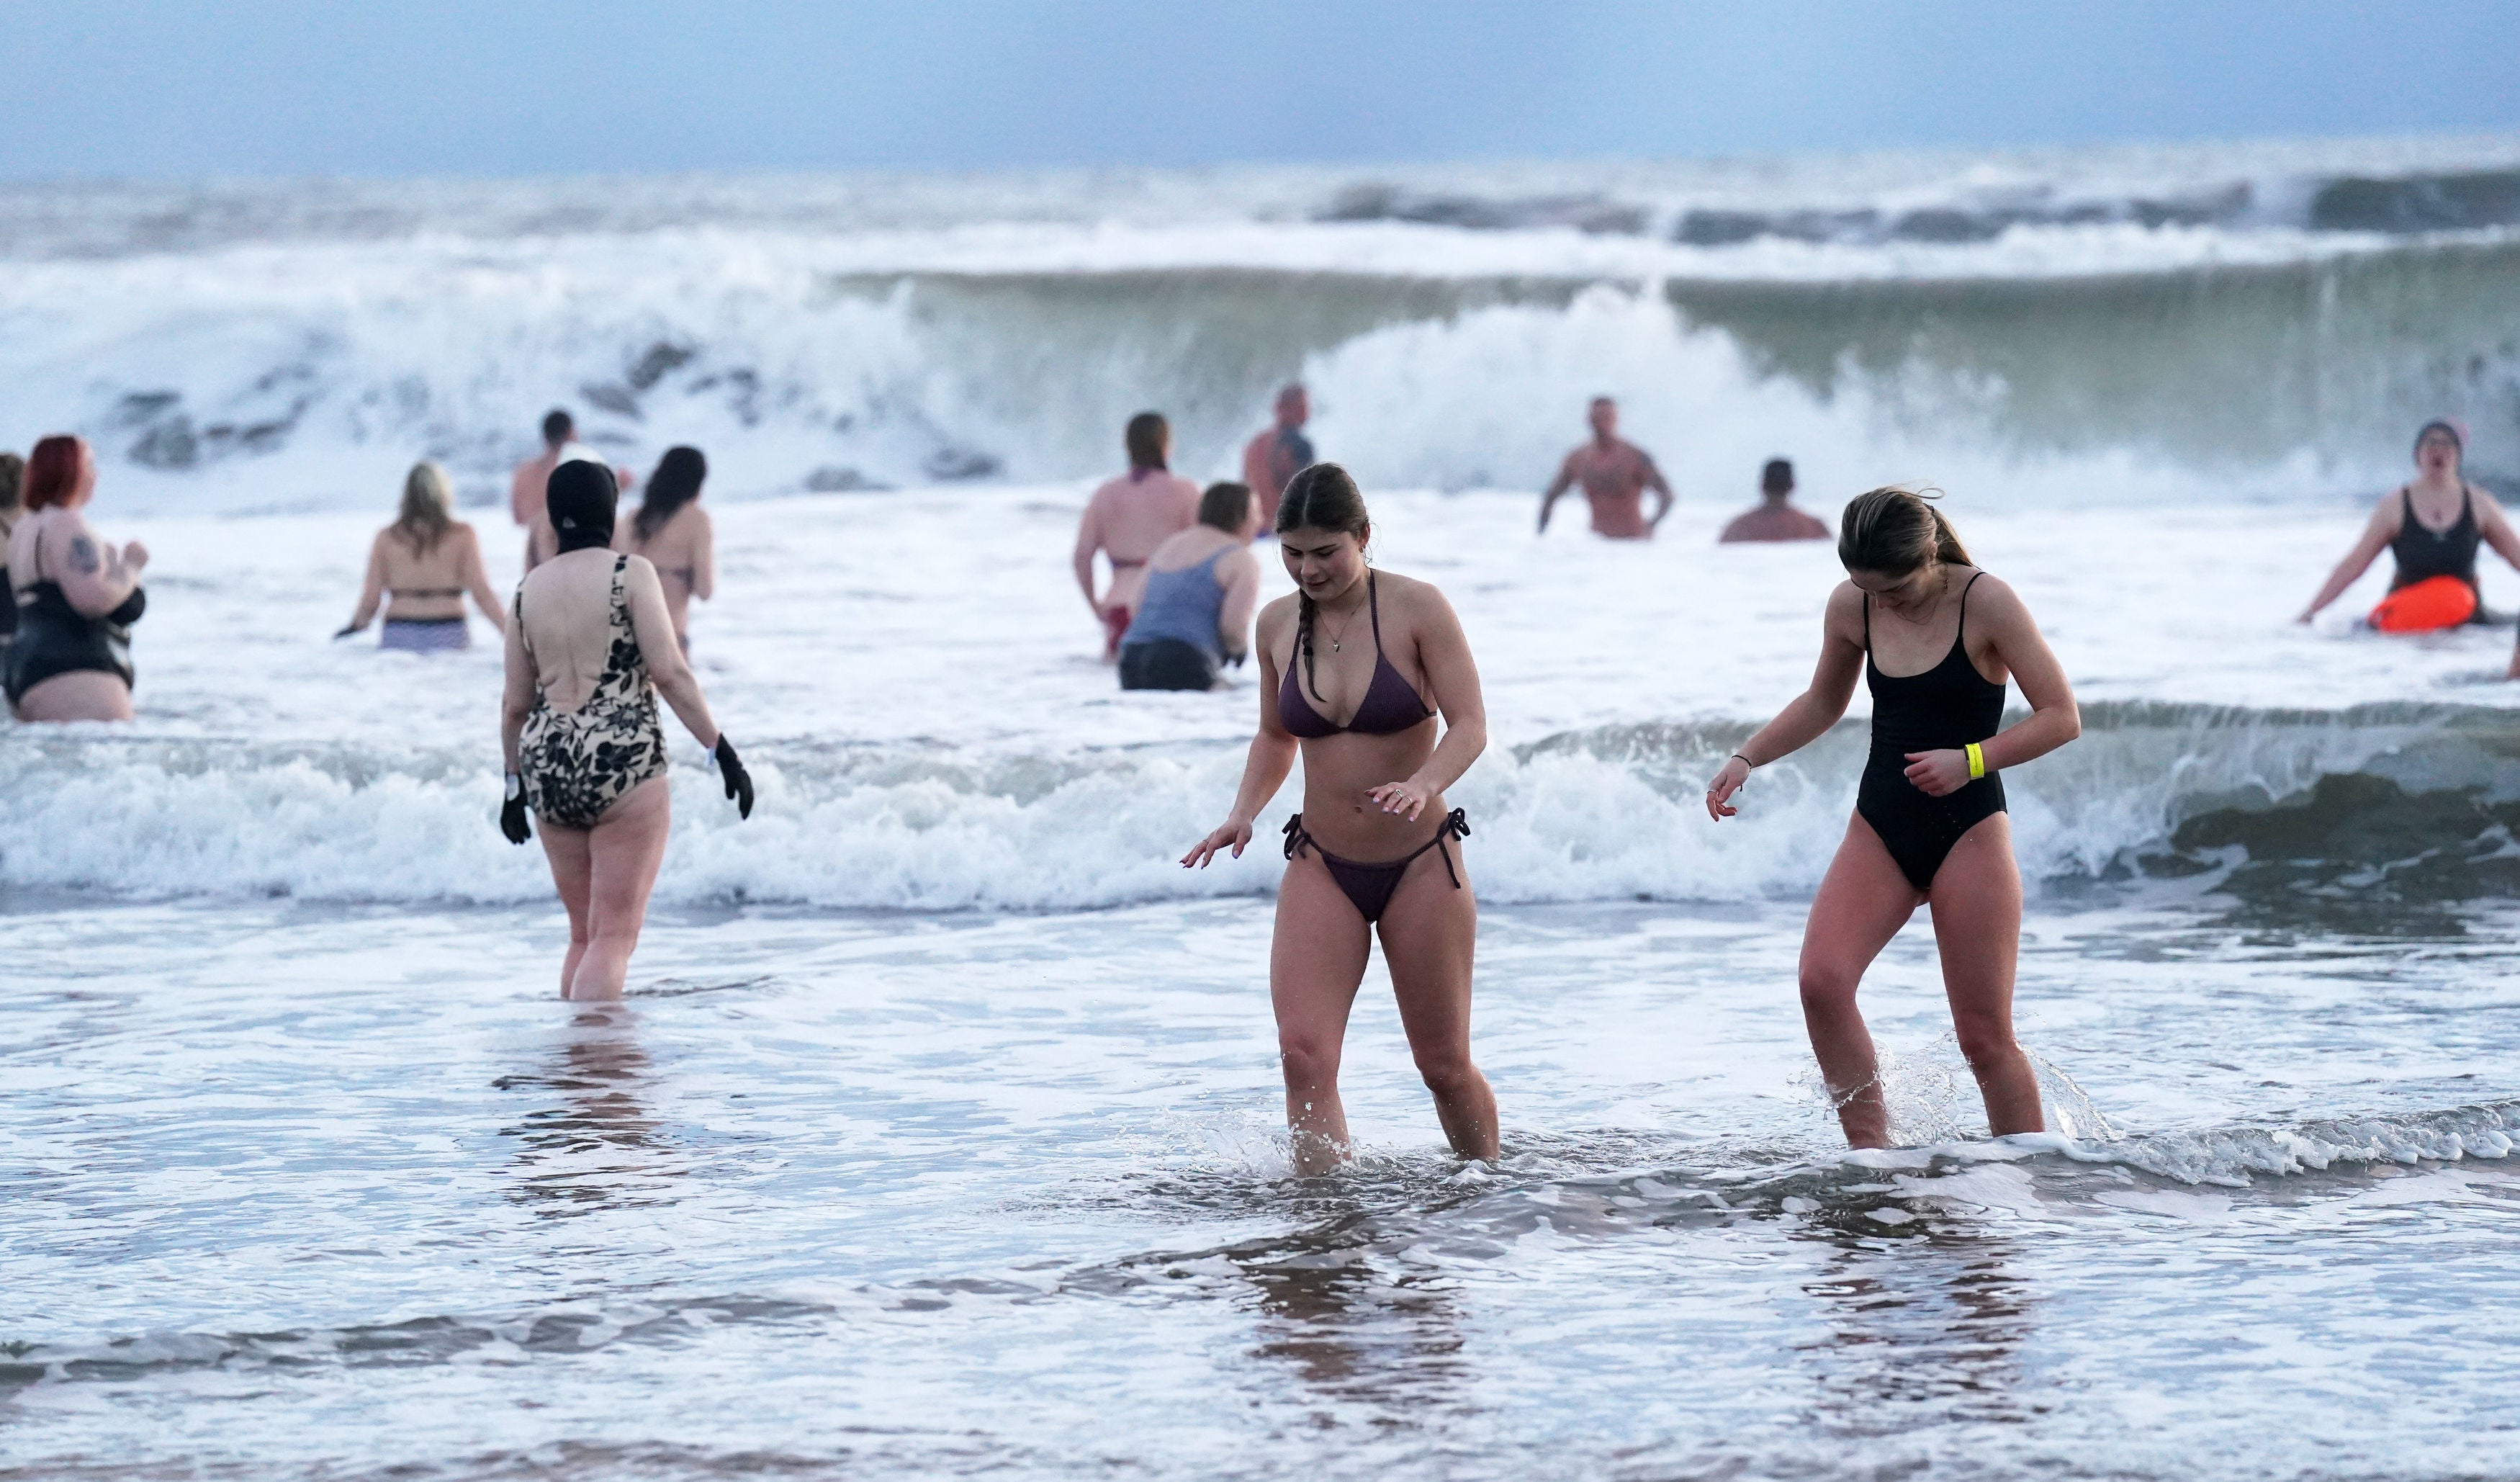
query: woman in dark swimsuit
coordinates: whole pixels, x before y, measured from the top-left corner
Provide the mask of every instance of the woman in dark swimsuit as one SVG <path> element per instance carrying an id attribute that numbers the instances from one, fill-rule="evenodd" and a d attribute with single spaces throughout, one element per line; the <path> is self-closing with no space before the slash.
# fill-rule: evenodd
<path id="1" fill-rule="evenodd" d="M 694 446 L 669 447 L 649 479 L 643 505 L 632 519 L 616 531 L 613 549 L 649 559 L 661 580 L 677 640 L 686 655 L 690 654 L 689 618 L 691 601 L 713 599 L 715 576 L 713 526 L 709 514 L 698 503 L 708 471 L 704 455 Z"/>
<path id="2" fill-rule="evenodd" d="M 2384 549 L 2396 558 L 2391 592 L 2436 576 L 2453 576 L 2473 591 L 2477 585 L 2476 559 L 2480 544 L 2489 545 L 2514 567 L 2520 567 L 2520 541 L 2497 500 L 2462 477 L 2463 438 L 2453 424 L 2435 420 L 2420 430 L 2413 450 L 2419 476 L 2379 503 L 2362 533 L 2296 621 L 2308 623 L 2362 576 Z M 2478 602 L 2468 622 L 2494 621 Z"/>
<path id="3" fill-rule="evenodd" d="M 126 721 L 133 718 L 129 627 L 145 612 L 146 597 L 139 580 L 150 555 L 137 540 L 118 548 L 97 539 L 84 516 L 98 478 L 95 458 L 85 439 L 60 433 L 36 443 L 24 474 L 24 514 L 10 532 L 7 562 L 18 623 L 5 654 L 5 693 L 13 714 L 22 721 Z"/>
<path id="4" fill-rule="evenodd" d="M 1843 516 L 1838 554 L 1850 576 L 1827 602 L 1822 655 L 1810 687 L 1729 759 L 1706 790 L 1708 812 L 1720 820 L 1738 811 L 1729 803 L 1754 769 L 1791 753 L 1828 730 L 1843 714 L 1861 671 L 1874 699 L 1872 746 L 1859 787 L 1857 810 L 1810 911 L 1798 975 L 1808 1032 L 1850 1145 L 1887 1146 L 1890 1132 L 1872 1043 L 1854 1000 L 1865 969 L 1920 905 L 1929 903 L 1958 1040 L 1979 1084 L 1996 1136 L 2044 1129 L 2036 1078 L 2012 1035 L 2011 1014 L 2022 895 L 1999 771 L 2042 756 L 2079 736 L 2079 712 L 2062 669 L 2011 588 L 1976 569 L 1948 521 L 1918 493 L 1885 487 L 1852 501 Z M 2033 707 L 2030 718 L 1999 734 L 2007 673 Z"/>
<path id="5" fill-rule="evenodd" d="M 1470 831 L 1462 811 L 1447 809 L 1443 795 L 1484 749 L 1486 735 L 1478 673 L 1456 615 L 1435 586 L 1368 569 L 1368 514 L 1355 481 L 1342 468 L 1322 463 L 1303 470 L 1285 486 L 1276 523 L 1284 563 L 1301 590 L 1262 609 L 1255 648 L 1263 662 L 1260 724 L 1231 816 L 1182 860 L 1202 868 L 1221 850 L 1239 856 L 1300 751 L 1304 764 L 1304 810 L 1289 820 L 1270 971 L 1294 1157 L 1300 1173 L 1328 1172 L 1349 1157 L 1349 1133 L 1336 1088 L 1345 1026 L 1378 929 L 1405 1031 L 1453 1150 L 1462 1158 L 1495 1159 L 1499 1151 L 1495 1098 L 1469 1055 L 1469 1017 L 1476 909 L 1460 841 Z"/>

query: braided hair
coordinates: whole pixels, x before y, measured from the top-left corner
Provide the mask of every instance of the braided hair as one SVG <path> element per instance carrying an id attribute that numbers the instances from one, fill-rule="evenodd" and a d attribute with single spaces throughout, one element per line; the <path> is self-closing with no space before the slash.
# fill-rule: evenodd
<path id="1" fill-rule="evenodd" d="M 1302 527 L 1350 535 L 1364 543 L 1370 532 L 1370 520 L 1361 490 L 1353 476 L 1336 463 L 1315 463 L 1296 472 L 1285 485 L 1274 526 L 1280 535 Z M 1312 597 L 1299 589 L 1298 651 L 1305 669 L 1306 682 L 1315 699 L 1328 703 L 1317 687 L 1314 636 L 1318 607 Z"/>

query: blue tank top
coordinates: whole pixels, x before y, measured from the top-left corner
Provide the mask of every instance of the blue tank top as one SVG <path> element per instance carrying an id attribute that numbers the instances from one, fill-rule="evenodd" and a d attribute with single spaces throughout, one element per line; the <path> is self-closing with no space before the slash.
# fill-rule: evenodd
<path id="1" fill-rule="evenodd" d="M 1122 640 L 1123 646 L 1167 638 L 1189 644 L 1219 664 L 1223 661 L 1219 633 L 1223 591 L 1212 570 L 1218 560 L 1237 547 L 1230 544 L 1196 564 L 1174 570 L 1150 570 L 1137 611 Z"/>

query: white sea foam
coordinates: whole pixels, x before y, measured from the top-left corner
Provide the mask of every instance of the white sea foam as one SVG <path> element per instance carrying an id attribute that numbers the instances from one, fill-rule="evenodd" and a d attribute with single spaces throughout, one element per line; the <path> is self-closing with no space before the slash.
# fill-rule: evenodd
<path id="1" fill-rule="evenodd" d="M 722 594 L 695 621 L 702 682 L 762 784 L 755 818 L 737 823 L 690 741 L 677 737 L 676 832 L 659 895 L 900 909 L 1056 909 L 1273 888 L 1277 825 L 1300 794 L 1290 783 L 1242 862 L 1189 874 L 1174 863 L 1230 801 L 1257 697 L 1249 685 L 1215 695 L 1123 695 L 1092 657 L 1096 635 L 1063 568 L 1079 489 L 795 498 L 721 508 Z M 323 899 L 530 900 L 549 890 L 537 851 L 512 849 L 495 835 L 497 651 L 425 659 L 324 640 L 354 597 L 367 520 L 345 516 L 127 521 L 99 507 L 108 535 L 144 534 L 155 551 L 152 613 L 136 630 L 143 721 L 129 730 L 17 728 L 0 739 L 16 803 L 0 817 L 0 879 L 154 894 L 274 892 Z M 2181 871 L 2219 867 L 2265 830 L 2293 828 L 2326 779 L 2372 785 L 2370 844 L 2336 868 L 2379 868 L 2406 852 L 2408 797 L 2440 798 L 2442 844 L 2483 850 L 2520 781 L 2498 741 L 2513 701 L 2497 681 L 2506 640 L 2488 630 L 2409 643 L 2289 627 L 2283 614 L 2354 527 L 2351 511 L 2271 527 L 2253 512 L 2005 514 L 1954 499 L 1964 532 L 2041 614 L 2088 707 L 2084 739 L 2007 779 L 2017 847 L 2033 884 L 2105 877 L 2176 854 Z M 1740 819 L 1715 825 L 1699 801 L 1705 777 L 1809 672 L 1821 602 L 1837 575 L 1827 545 L 1717 550 L 1704 543 L 1726 511 L 1693 499 L 1651 546 L 1610 546 L 1572 528 L 1532 543 L 1529 496 L 1376 494 L 1379 560 L 1443 585 L 1464 617 L 1481 663 L 1493 746 L 1454 793 L 1477 830 L 1465 850 L 1484 897 L 1501 901 L 1747 899 L 1812 889 L 1844 826 L 1865 742 L 1861 717 L 1754 780 Z M 497 570 L 513 572 L 513 530 L 485 523 Z M 2209 611 L 2192 599 L 2210 583 L 2227 601 Z"/>

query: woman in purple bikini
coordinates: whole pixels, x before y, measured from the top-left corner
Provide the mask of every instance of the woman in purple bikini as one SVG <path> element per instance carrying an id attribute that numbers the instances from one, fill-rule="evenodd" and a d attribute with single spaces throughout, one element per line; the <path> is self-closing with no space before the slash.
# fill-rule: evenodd
<path id="1" fill-rule="evenodd" d="M 1470 832 L 1462 810 L 1446 808 L 1443 794 L 1485 749 L 1486 734 L 1479 678 L 1459 620 L 1438 588 L 1367 567 L 1370 521 L 1357 482 L 1338 465 L 1312 464 L 1287 482 L 1275 523 L 1283 561 L 1300 591 L 1262 609 L 1255 648 L 1263 663 L 1260 723 L 1231 816 L 1182 860 L 1202 868 L 1222 849 L 1239 857 L 1253 836 L 1254 822 L 1302 751 L 1305 807 L 1285 825 L 1286 869 L 1279 899 L 1270 973 L 1296 1166 L 1303 1174 L 1330 1171 L 1349 1156 L 1349 1135 L 1336 1086 L 1345 1027 L 1378 928 L 1404 1028 L 1451 1146 L 1462 1157 L 1492 1161 L 1500 1153 L 1495 1097 L 1468 1054 L 1476 908 L 1460 843 Z"/>

